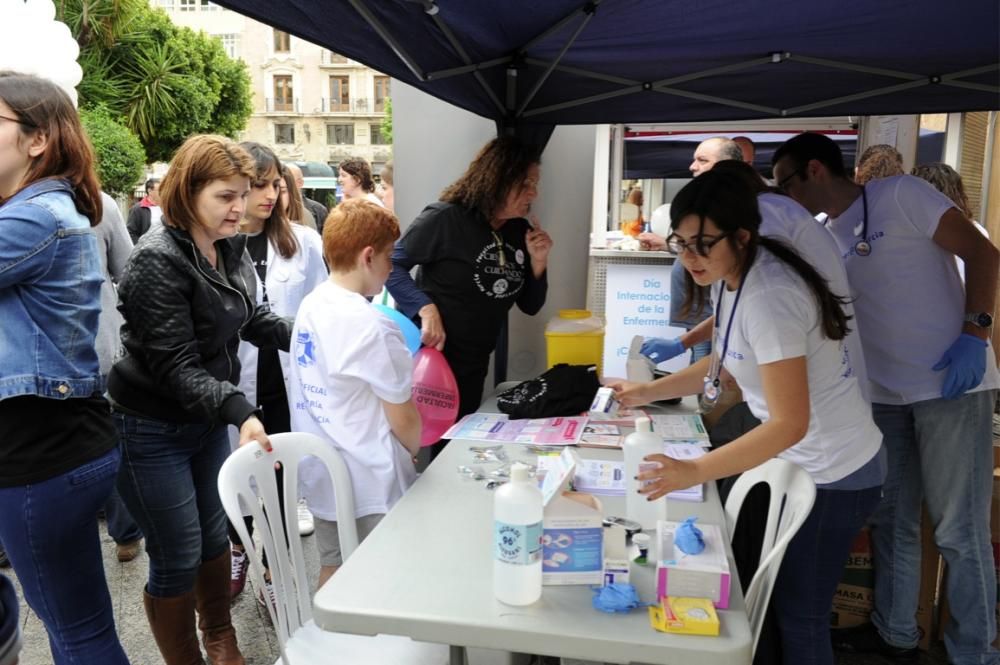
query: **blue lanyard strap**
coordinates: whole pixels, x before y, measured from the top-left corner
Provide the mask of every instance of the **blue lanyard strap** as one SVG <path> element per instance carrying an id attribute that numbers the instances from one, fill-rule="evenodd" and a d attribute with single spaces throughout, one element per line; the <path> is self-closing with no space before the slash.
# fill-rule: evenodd
<path id="1" fill-rule="evenodd" d="M 727 324 L 725 336 L 723 342 L 722 352 L 717 361 L 718 364 L 712 380 L 713 385 L 718 386 L 724 360 L 727 352 L 730 339 L 731 330 L 735 316 L 735 314 L 742 290 L 748 276 L 749 269 L 743 275 L 736 291 L 735 297 L 730 312 L 730 316 Z M 715 322 L 716 336 L 717 338 L 720 325 L 720 317 L 723 297 L 726 290 L 724 281 L 723 280 L 720 290 L 716 305 Z"/>

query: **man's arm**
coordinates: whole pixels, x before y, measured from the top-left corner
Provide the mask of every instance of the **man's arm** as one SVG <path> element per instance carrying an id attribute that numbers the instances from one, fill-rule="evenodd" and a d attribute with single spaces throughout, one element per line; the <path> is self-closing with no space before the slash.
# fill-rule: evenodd
<path id="1" fill-rule="evenodd" d="M 974 224 L 955 208 L 950 208 L 942 216 L 933 237 L 934 242 L 949 252 L 961 258 L 965 262 L 966 284 L 965 312 L 970 313 L 986 312 L 992 314 L 994 310 L 1000 262 L 1000 251 L 976 229 Z M 962 331 L 985 340 L 989 338 L 990 330 L 970 323 L 965 323 Z"/>

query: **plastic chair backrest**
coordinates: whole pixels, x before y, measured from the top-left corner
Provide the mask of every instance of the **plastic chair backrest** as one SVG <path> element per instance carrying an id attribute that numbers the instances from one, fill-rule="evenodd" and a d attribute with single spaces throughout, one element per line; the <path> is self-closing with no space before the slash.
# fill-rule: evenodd
<path id="1" fill-rule="evenodd" d="M 313 456 L 321 460 L 329 471 L 336 501 L 339 538 L 344 560 L 348 558 L 358 546 L 353 489 L 348 469 L 340 453 L 317 436 L 306 433 L 283 433 L 270 436 L 273 452 L 268 454 L 256 442 L 243 446 L 230 455 L 222 467 L 218 479 L 219 492 L 225 512 L 238 533 L 250 560 L 257 588 L 264 589 L 263 568 L 260 557 L 243 520 L 244 508 L 249 510 L 267 555 L 276 598 L 277 612 L 266 602 L 278 636 L 282 659 L 286 659 L 285 646 L 289 638 L 312 617 L 312 594 L 307 581 L 302 546 L 297 527 L 298 464 L 304 457 Z M 275 518 L 282 513 L 279 503 L 274 463 L 281 463 L 283 470 L 284 520 Z M 286 540 L 282 523 L 288 524 L 289 536 Z M 278 546 L 283 540 L 287 545 Z"/>
<path id="2" fill-rule="evenodd" d="M 760 483 L 766 483 L 770 489 L 769 507 L 759 564 L 745 596 L 746 607 L 753 637 L 753 648 L 755 652 L 771 594 L 787 546 L 808 516 L 814 504 L 816 493 L 815 483 L 806 471 L 797 465 L 779 458 L 774 458 L 753 469 L 744 472 L 732 487 L 725 505 L 726 519 L 730 535 L 734 534 L 741 506 L 750 490 Z"/>

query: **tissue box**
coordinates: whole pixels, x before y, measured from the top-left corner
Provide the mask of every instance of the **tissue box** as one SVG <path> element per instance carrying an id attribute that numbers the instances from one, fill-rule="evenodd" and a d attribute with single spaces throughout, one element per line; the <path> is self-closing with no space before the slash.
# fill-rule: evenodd
<path id="1" fill-rule="evenodd" d="M 620 584 L 628 584 L 630 580 L 630 563 L 628 559 L 627 534 L 622 526 L 614 524 L 604 528 L 604 560 L 603 585 Z"/>
<path id="2" fill-rule="evenodd" d="M 618 411 L 619 403 L 614 397 L 614 391 L 608 387 L 600 387 L 597 392 L 590 408 L 590 412 L 605 413 L 613 415 Z"/>
<path id="3" fill-rule="evenodd" d="M 720 625 L 719 618 L 711 601 L 703 598 L 683 598 L 667 597 L 662 599 L 662 604 L 658 606 L 650 606 L 649 611 L 651 625 L 658 631 L 679 634 L 718 636 L 720 631 Z"/>
<path id="4" fill-rule="evenodd" d="M 726 609 L 729 604 L 731 577 L 722 531 L 717 525 L 697 524 L 702 531 L 706 547 L 699 555 L 686 555 L 674 546 L 674 533 L 679 523 L 659 520 L 657 527 L 659 561 L 657 565 L 657 597 L 705 598 L 712 601 L 716 608 Z"/>
<path id="5" fill-rule="evenodd" d="M 602 509 L 599 501 L 594 496 L 573 492 L 565 492 L 549 501 L 544 510 L 542 543 L 543 547 L 543 585 L 590 585 L 601 584 L 603 580 L 604 556 Z"/>
<path id="6" fill-rule="evenodd" d="M 542 483 L 542 490 L 544 507 L 542 544 L 543 550 L 542 585 L 590 585 L 601 584 L 603 578 L 604 556 L 603 511 L 600 502 L 592 495 L 566 491 L 573 477 L 578 461 L 576 454 L 569 448 L 565 448 L 547 471 Z"/>

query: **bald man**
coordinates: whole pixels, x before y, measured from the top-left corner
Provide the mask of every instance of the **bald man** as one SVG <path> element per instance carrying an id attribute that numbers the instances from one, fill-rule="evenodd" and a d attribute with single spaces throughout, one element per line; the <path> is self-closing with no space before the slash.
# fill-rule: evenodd
<path id="1" fill-rule="evenodd" d="M 327 208 L 319 202 L 309 198 L 305 195 L 303 174 L 300 168 L 295 164 L 290 161 L 285 164 L 295 181 L 302 195 L 303 203 L 305 207 L 312 215 L 315 220 L 318 232 L 322 235 L 323 225 L 328 214 Z"/>
<path id="2" fill-rule="evenodd" d="M 707 139 L 699 144 L 695 151 L 693 160 L 689 168 L 694 178 L 710 169 L 716 162 L 729 159 L 743 161 L 743 153 L 739 145 L 734 141 L 726 137 L 719 136 Z"/>

